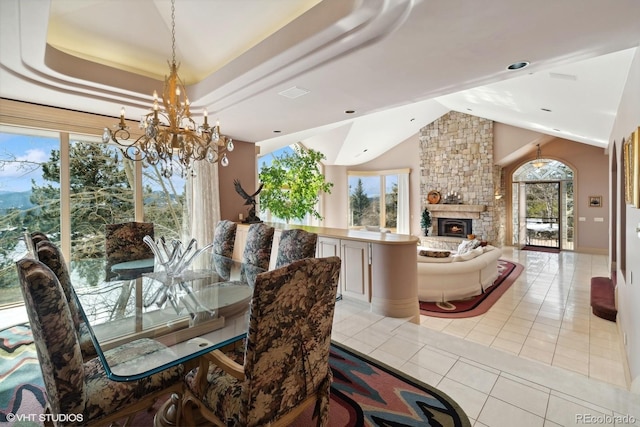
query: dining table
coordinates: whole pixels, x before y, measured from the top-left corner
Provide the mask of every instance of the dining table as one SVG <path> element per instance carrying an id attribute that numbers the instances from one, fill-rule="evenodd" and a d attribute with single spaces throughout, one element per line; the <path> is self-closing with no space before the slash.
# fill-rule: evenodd
<path id="1" fill-rule="evenodd" d="M 248 322 L 248 313 L 256 276 L 266 270 L 212 253 L 203 253 L 187 270 L 176 275 L 158 268 L 151 272 L 142 272 L 134 278 L 112 281 L 96 280 L 91 283 L 75 280 L 82 271 L 82 262 L 71 263 L 74 296 L 78 303 L 81 319 L 85 323 L 108 378 L 115 381 L 131 381 L 141 379 L 174 366 L 196 360 L 199 356 L 237 341 L 247 334 Z M 145 350 L 144 341 L 154 341 L 163 344 L 159 351 L 156 343 Z M 84 274 L 95 269 L 84 265 Z"/>

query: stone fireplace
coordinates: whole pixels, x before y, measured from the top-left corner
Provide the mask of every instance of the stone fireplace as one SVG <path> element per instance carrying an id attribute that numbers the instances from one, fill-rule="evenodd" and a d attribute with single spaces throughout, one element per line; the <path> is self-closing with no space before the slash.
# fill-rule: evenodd
<path id="1" fill-rule="evenodd" d="M 429 242 L 429 247 L 440 239 L 446 241 L 451 245 L 468 234 L 473 234 L 495 246 L 502 246 L 504 238 L 504 200 L 496 196 L 504 193 L 501 167 L 493 164 L 493 121 L 467 114 L 451 111 L 420 130 L 421 195 L 423 202 L 422 206 L 429 210 L 433 219 L 432 230 L 433 242 Z M 439 228 L 438 223 L 441 218 L 463 220 L 471 232 L 466 230 L 455 237 Z M 459 204 L 450 204 L 444 203 L 430 204 L 426 196 L 432 191 L 438 191 L 443 198 L 446 194 L 455 192 L 460 195 Z"/>
<path id="2" fill-rule="evenodd" d="M 470 219 L 444 218 L 437 218 L 437 235 L 440 236 L 454 237 L 465 238 L 468 234 L 472 234 L 472 225 L 473 221 Z"/>

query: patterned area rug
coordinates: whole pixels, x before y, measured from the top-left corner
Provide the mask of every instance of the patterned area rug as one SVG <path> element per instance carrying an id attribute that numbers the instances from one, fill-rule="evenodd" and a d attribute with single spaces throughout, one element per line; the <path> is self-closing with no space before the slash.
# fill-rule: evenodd
<path id="1" fill-rule="evenodd" d="M 459 318 L 476 316 L 484 313 L 490 309 L 493 304 L 497 301 L 518 277 L 524 268 L 522 265 L 501 259 L 498 259 L 498 266 L 499 275 L 492 285 L 485 290 L 482 294 L 461 300 L 441 302 L 432 302 L 420 301 L 420 314 L 437 317 Z"/>
<path id="2" fill-rule="evenodd" d="M 359 354 L 333 344 L 331 348 L 330 362 L 334 377 L 331 389 L 330 426 L 431 426 L 470 427 L 470 422 L 458 404 L 441 391 Z M 42 425 L 37 419 L 37 415 L 42 413 L 46 402 L 44 388 L 29 325 L 19 325 L 0 331 L 0 424 L 21 427 Z M 313 407 L 297 419 L 293 426 L 307 426 L 316 424 L 312 419 Z M 153 422 L 153 414 L 145 413 L 138 416 L 133 422 L 133 426 L 150 426 Z M 21 421 L 7 422 L 8 413 L 15 414 L 32 414 L 33 421 Z"/>

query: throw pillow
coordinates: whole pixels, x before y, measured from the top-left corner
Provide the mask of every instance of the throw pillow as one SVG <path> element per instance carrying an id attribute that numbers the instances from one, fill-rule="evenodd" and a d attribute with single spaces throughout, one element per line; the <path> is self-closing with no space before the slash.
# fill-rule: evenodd
<path id="1" fill-rule="evenodd" d="M 420 256 L 423 256 L 437 258 L 444 258 L 449 257 L 451 253 L 450 251 L 432 250 L 420 250 L 419 253 Z"/>

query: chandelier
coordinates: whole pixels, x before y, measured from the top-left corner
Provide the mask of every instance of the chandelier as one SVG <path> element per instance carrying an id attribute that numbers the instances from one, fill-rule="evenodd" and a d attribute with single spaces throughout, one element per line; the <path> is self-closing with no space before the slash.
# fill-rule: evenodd
<path id="1" fill-rule="evenodd" d="M 143 115 L 140 121 L 140 128 L 145 132 L 133 142 L 129 141 L 130 133 L 125 121 L 125 111 L 123 106 L 120 113 L 120 120 L 113 131 L 105 126 L 102 137 L 103 143 L 115 142 L 125 158 L 134 161 L 146 160 L 150 165 L 160 165 L 162 175 L 167 178 L 173 175 L 174 164 L 179 165 L 181 177 L 195 176 L 193 169 L 193 162 L 203 160 L 213 163 L 219 162 L 224 168 L 230 164 L 225 152 L 234 150 L 232 139 L 220 133 L 219 122 L 214 126 L 209 126 L 207 113 L 205 109 L 203 124 L 199 126 L 191 116 L 190 106 L 184 84 L 178 75 L 179 64 L 175 61 L 175 0 L 171 0 L 172 42 L 172 60 L 170 64 L 170 74 L 165 80 L 161 102 L 164 108 L 160 108 L 157 92 L 153 93 L 154 100 L 151 112 Z"/>
<path id="2" fill-rule="evenodd" d="M 547 160 L 541 158 L 541 153 L 540 144 L 537 144 L 537 155 L 536 159 L 532 164 L 534 167 L 538 169 L 545 165 L 547 162 Z"/>

